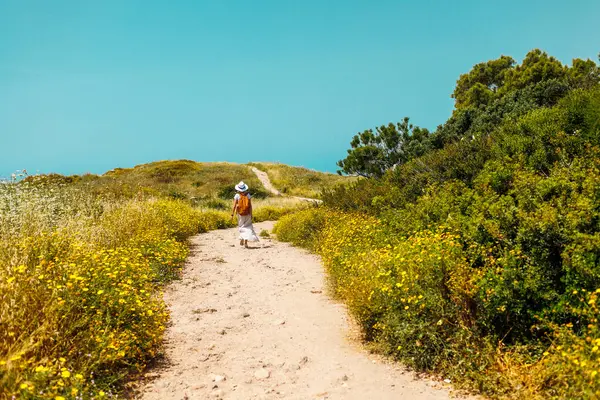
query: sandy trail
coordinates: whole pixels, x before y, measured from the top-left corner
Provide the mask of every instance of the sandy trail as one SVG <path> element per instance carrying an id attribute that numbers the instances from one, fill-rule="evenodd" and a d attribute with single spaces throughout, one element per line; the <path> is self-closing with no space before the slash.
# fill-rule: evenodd
<path id="1" fill-rule="evenodd" d="M 171 309 L 172 325 L 168 328 L 165 365 L 147 374 L 148 381 L 141 389 L 140 398 L 147 399 L 350 399 L 449 399 L 449 391 L 439 383 L 414 379 L 414 375 L 395 363 L 389 363 L 362 350 L 351 329 L 344 306 L 331 300 L 325 292 L 323 271 L 318 257 L 284 243 L 268 240 L 263 241 L 264 248 L 244 249 L 238 245 L 236 228 L 198 235 L 192 239 L 193 249 L 181 279 L 168 287 L 164 296 Z M 255 223 L 256 231 L 272 229 L 273 223 Z"/>
<path id="2" fill-rule="evenodd" d="M 276 189 L 271 183 L 267 173 L 263 171 L 262 171 L 255 167 L 251 167 L 251 170 L 254 172 L 265 188 L 266 190 L 275 195 L 278 196 L 282 195 L 281 192 Z"/>
<path id="3" fill-rule="evenodd" d="M 267 191 L 277 196 L 283 196 L 283 194 L 273 186 L 267 173 L 258 169 L 255 167 L 251 167 L 251 171 L 252 170 L 263 185 Z M 316 203 L 322 203 L 322 200 L 315 199 L 296 196 L 287 196 L 290 197 L 295 198 L 300 200 L 305 201 Z"/>

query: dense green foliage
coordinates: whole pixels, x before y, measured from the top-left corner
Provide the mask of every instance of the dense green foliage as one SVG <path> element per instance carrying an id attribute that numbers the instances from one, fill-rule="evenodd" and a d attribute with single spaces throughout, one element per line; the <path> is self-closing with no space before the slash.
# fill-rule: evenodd
<path id="1" fill-rule="evenodd" d="M 600 290 L 600 89 L 595 62 L 576 60 L 569 69 L 540 51 L 530 52 L 521 66 L 505 58 L 481 64 L 459 79 L 454 95 L 458 105 L 450 120 L 429 137 L 456 129 L 452 140 L 441 140 L 427 152 L 393 168 L 380 178 L 360 180 L 351 186 L 324 193 L 325 209 L 302 211 L 301 218 L 285 217 L 277 228 L 282 238 L 313 249 L 322 255 L 334 289 L 360 323 L 367 339 L 417 369 L 436 371 L 462 384 L 499 397 L 589 399 L 600 397 L 600 337 L 597 300 Z M 491 91 L 474 101 L 481 84 Z"/>
<path id="2" fill-rule="evenodd" d="M 455 100 L 456 107 L 450 119 L 431 133 L 426 129 L 415 127 L 408 124 L 408 117 L 396 126 L 391 124 L 377 128 L 375 133 L 371 130 L 367 130 L 353 137 L 347 158 L 338 162 L 342 172 L 348 174 L 379 177 L 389 169 L 461 140 L 471 140 L 491 134 L 498 126 L 507 120 L 514 120 L 537 108 L 554 106 L 562 98 L 574 89 L 589 89 L 597 86 L 600 81 L 600 68 L 591 60 L 574 59 L 571 67 L 562 64 L 556 59 L 539 50 L 535 49 L 528 53 L 520 66 L 511 57 L 503 56 L 497 59 L 475 65 L 469 72 L 460 76 L 452 96 Z"/>
<path id="3" fill-rule="evenodd" d="M 348 152 L 348 156 L 343 160 L 338 161 L 337 165 L 341 168 L 340 172 L 366 177 L 381 177 L 386 171 L 395 166 L 422 155 L 430 150 L 429 131 L 409 124 L 409 118 L 405 118 L 400 123 L 378 126 L 375 133 L 370 128 L 354 136 L 351 142 L 351 148 Z"/>

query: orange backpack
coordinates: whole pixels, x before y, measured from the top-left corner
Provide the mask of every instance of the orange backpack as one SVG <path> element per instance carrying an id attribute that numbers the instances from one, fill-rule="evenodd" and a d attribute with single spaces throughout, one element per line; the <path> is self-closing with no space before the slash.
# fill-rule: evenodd
<path id="1" fill-rule="evenodd" d="M 250 200 L 247 195 L 247 194 L 240 193 L 240 195 L 237 206 L 238 214 L 244 216 L 249 214 L 250 212 Z"/>

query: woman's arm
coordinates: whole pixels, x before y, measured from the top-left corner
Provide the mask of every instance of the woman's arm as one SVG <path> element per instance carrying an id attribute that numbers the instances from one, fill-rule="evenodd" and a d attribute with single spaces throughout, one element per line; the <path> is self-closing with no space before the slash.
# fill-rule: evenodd
<path id="1" fill-rule="evenodd" d="M 236 200 L 233 201 L 233 205 L 232 214 L 230 215 L 234 216 L 235 212 L 236 212 L 237 208 L 238 201 Z"/>

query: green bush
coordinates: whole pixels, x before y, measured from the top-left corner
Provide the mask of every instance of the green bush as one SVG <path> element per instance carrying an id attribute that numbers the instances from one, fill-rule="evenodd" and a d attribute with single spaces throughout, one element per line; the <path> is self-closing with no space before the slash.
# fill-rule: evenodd
<path id="1" fill-rule="evenodd" d="M 600 281 L 600 89 L 570 92 L 553 108 L 537 108 L 516 119 L 505 119 L 490 135 L 453 143 L 400 166 L 381 179 L 370 179 L 324 193 L 325 207 L 285 217 L 277 224 L 278 238 L 317 251 L 322 257 L 335 294 L 341 298 L 359 323 L 367 340 L 416 369 L 438 372 L 458 383 L 493 396 L 523 398 L 597 398 L 600 394 L 600 339 L 596 304 Z"/>
<path id="2" fill-rule="evenodd" d="M 317 237 L 324 222 L 325 213 L 320 208 L 315 208 L 297 212 L 292 214 L 287 215 L 281 218 L 275 226 L 273 232 L 279 240 L 289 242 L 297 246 L 303 247 L 314 250 L 318 243 Z"/>
<path id="3" fill-rule="evenodd" d="M 207 200 L 200 203 L 201 206 L 217 210 L 222 210 L 226 211 L 231 209 L 232 208 L 232 204 L 224 200 L 220 199 L 212 199 L 212 198 Z"/>

